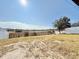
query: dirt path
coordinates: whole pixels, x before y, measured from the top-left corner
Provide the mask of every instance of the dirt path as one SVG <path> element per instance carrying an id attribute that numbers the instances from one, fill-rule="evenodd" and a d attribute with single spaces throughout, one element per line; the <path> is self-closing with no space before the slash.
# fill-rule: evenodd
<path id="1" fill-rule="evenodd" d="M 43 42 L 35 41 L 34 41 L 30 43 L 26 42 L 21 42 L 7 46 L 5 46 L 10 48 L 11 49 L 15 49 L 7 52 L 5 52 L 7 53 L 0 58 L 1 59 L 65 59 L 62 55 L 57 52 L 50 50 L 47 45 Z M 11 48 L 9 47 L 14 46 Z"/>

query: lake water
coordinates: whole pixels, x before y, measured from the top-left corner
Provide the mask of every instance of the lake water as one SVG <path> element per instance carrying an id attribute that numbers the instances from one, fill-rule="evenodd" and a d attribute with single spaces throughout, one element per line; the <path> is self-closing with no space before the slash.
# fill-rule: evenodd
<path id="1" fill-rule="evenodd" d="M 5 31 L 0 31 L 0 40 L 3 39 L 8 39 L 9 37 L 9 33 Z"/>

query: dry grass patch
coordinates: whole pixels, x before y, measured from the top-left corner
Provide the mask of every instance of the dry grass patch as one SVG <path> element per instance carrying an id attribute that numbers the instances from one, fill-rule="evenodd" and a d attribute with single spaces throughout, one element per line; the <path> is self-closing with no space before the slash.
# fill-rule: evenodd
<path id="1" fill-rule="evenodd" d="M 42 41 L 45 45 L 44 45 L 44 49 L 42 50 L 44 53 L 45 49 L 49 50 L 48 49 L 55 52 L 55 53 L 59 53 L 60 55 L 64 56 L 64 58 L 66 58 L 66 59 L 78 59 L 79 58 L 79 35 L 44 35 L 44 36 L 30 36 L 30 37 L 21 37 L 21 38 L 14 38 L 14 39 L 0 40 L 0 46 L 10 45 L 9 44 L 17 43 L 17 42 L 34 42 L 35 41 L 36 42 L 36 45 L 35 46 L 38 45 L 38 43 L 41 44 Z M 39 46 L 39 47 L 42 47 L 42 45 Z M 23 47 L 23 46 L 20 46 L 20 47 Z M 46 46 L 46 47 L 45 47 Z M 47 47 L 47 48 L 46 48 Z"/>

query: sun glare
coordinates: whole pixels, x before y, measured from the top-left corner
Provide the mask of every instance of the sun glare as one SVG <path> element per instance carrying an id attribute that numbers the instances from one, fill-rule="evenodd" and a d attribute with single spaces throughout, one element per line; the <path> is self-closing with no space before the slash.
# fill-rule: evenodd
<path id="1" fill-rule="evenodd" d="M 26 7 L 28 4 L 28 0 L 19 0 L 19 1 L 21 5 L 21 6 Z"/>

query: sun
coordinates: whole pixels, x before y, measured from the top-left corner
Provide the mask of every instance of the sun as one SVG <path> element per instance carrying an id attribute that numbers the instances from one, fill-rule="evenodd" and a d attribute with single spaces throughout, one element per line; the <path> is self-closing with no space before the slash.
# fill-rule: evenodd
<path id="1" fill-rule="evenodd" d="M 26 7 L 28 4 L 28 0 L 19 0 L 19 1 L 21 5 L 21 6 Z"/>

